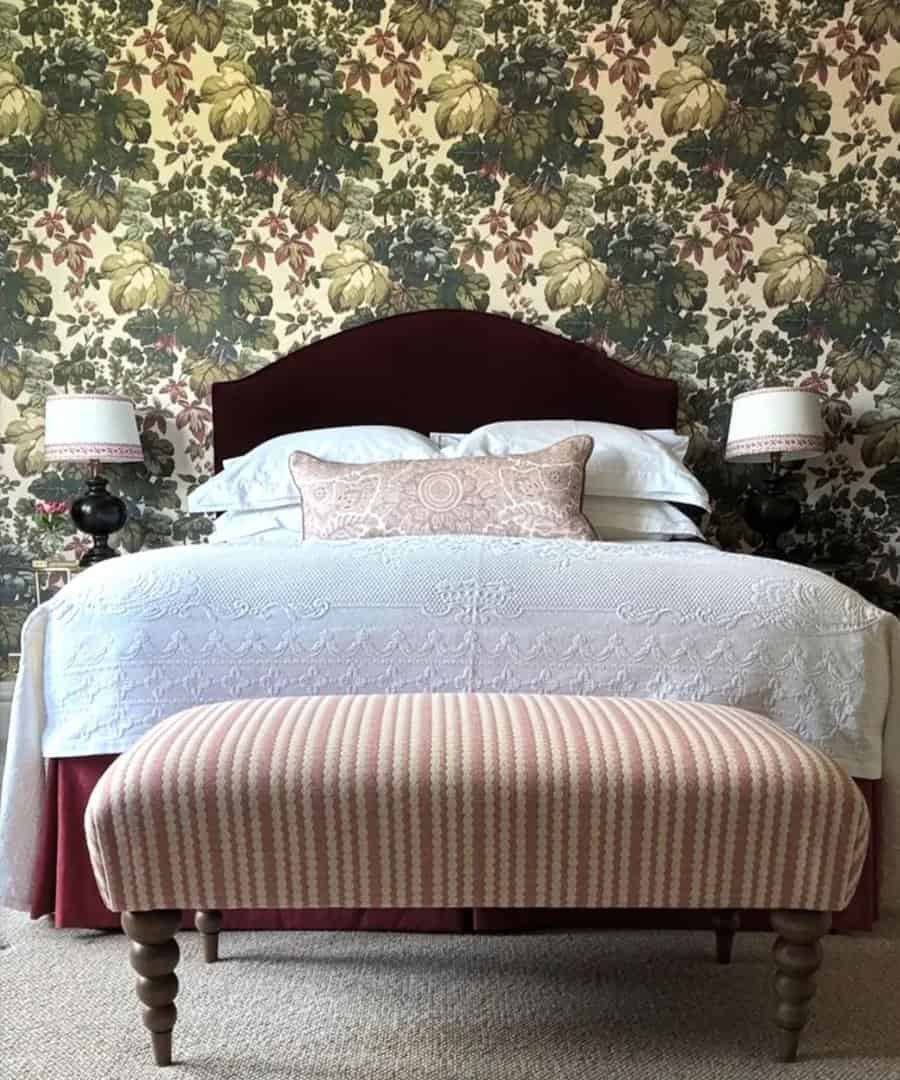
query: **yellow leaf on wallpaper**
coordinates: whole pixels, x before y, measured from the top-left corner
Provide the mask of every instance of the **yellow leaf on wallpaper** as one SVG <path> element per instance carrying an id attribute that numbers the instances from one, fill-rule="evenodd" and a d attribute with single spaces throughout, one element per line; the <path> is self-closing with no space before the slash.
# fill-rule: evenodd
<path id="1" fill-rule="evenodd" d="M 808 301 L 815 299 L 823 290 L 826 279 L 826 261 L 811 253 L 812 241 L 803 233 L 786 233 L 776 245 L 764 251 L 759 261 L 759 267 L 767 275 L 763 290 L 766 302 L 771 307 L 802 299 Z"/>
<path id="2" fill-rule="evenodd" d="M 153 254 L 149 246 L 141 242 L 124 241 L 119 246 L 118 254 L 106 257 L 101 265 L 102 271 L 111 281 L 109 297 L 113 309 L 120 314 L 137 310 L 143 307 L 155 308 L 164 304 L 169 295 L 171 287 L 167 271 L 153 264 Z"/>
<path id="3" fill-rule="evenodd" d="M 481 69 L 476 63 L 457 59 L 448 65 L 448 73 L 437 76 L 430 84 L 429 92 L 439 103 L 435 120 L 437 129 L 442 138 L 449 138 L 464 134 L 469 131 L 487 132 L 495 126 L 499 115 L 499 108 L 496 89 L 480 81 Z"/>
<path id="4" fill-rule="evenodd" d="M 711 65 L 703 57 L 683 56 L 678 60 L 677 67 L 663 73 L 657 83 L 657 90 L 666 100 L 662 112 L 662 122 L 665 131 L 669 136 L 697 128 L 712 128 L 719 122 L 725 110 L 726 104 L 725 87 L 711 76 Z"/>
<path id="5" fill-rule="evenodd" d="M 273 111 L 270 93 L 254 85 L 252 81 L 252 71 L 246 65 L 238 63 L 223 63 L 218 75 L 208 77 L 202 85 L 201 99 L 212 106 L 209 116 L 210 131 L 217 140 L 226 140 L 247 132 L 258 135 L 266 132 L 272 123 Z"/>
<path id="6" fill-rule="evenodd" d="M 323 261 L 323 271 L 331 280 L 328 293 L 330 303 L 336 312 L 349 311 L 361 306 L 376 306 L 384 300 L 390 288 L 389 279 L 383 267 L 375 261 L 373 251 L 366 243 L 348 240 L 340 244 L 338 252 L 328 255 Z"/>
<path id="7" fill-rule="evenodd" d="M 541 259 L 540 268 L 548 277 L 545 289 L 545 297 L 550 308 L 554 311 L 580 303 L 590 304 L 605 297 L 609 284 L 605 264 L 592 258 L 586 247 L 578 241 L 563 239 L 555 250 L 549 252 Z"/>
<path id="8" fill-rule="evenodd" d="M 5 441 L 14 447 L 13 460 L 16 470 L 23 476 L 34 475 L 43 471 L 46 464 L 44 448 L 44 419 L 43 410 L 28 408 L 8 424 L 5 434 Z"/>
<path id="9" fill-rule="evenodd" d="M 43 122 L 45 111 L 40 95 L 22 83 L 23 73 L 15 64 L 0 64 L 0 136 L 9 136 L 19 131 L 27 135 L 39 130 Z"/>
<path id="10" fill-rule="evenodd" d="M 889 72 L 885 84 L 885 89 L 890 93 L 894 95 L 889 110 L 889 117 L 892 128 L 896 131 L 900 131 L 900 65 Z"/>

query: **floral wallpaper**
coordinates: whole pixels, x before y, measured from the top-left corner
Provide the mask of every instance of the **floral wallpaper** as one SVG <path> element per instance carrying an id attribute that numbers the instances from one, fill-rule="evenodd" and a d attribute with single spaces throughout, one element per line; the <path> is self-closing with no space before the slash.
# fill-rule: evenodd
<path id="1" fill-rule="evenodd" d="M 82 485 L 78 470 L 46 466 L 41 447 L 47 393 L 111 387 L 138 402 L 146 464 L 110 470 L 133 515 L 119 541 L 129 550 L 202 539 L 210 523 L 185 514 L 185 494 L 211 471 L 210 383 L 240 376 L 316 338 L 369 319 L 421 308 L 453 307 L 501 312 L 606 349 L 626 363 L 678 379 L 696 467 L 718 500 L 714 529 L 723 546 L 753 546 L 737 511 L 744 486 L 759 481 L 759 471 L 722 464 L 721 444 L 733 395 L 764 383 L 816 386 L 824 394 L 831 452 L 791 479 L 805 501 L 804 519 L 788 547 L 798 559 L 835 558 L 858 586 L 888 607 L 900 606 L 900 142 L 900 0 L 73 0 L 0 0 L 0 656 L 14 647 L 31 595 L 30 561 L 39 555 L 77 554 L 80 542 L 68 527 L 48 529 L 36 504 L 69 499 Z"/>

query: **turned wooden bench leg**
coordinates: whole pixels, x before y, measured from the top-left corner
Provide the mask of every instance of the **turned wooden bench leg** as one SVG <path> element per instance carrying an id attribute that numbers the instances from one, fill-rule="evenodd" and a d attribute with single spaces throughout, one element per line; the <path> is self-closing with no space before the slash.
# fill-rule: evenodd
<path id="1" fill-rule="evenodd" d="M 169 1066 L 172 1059 L 172 1033 L 177 1016 L 177 1009 L 174 1003 L 178 990 L 178 981 L 175 971 L 180 955 L 175 935 L 181 923 L 181 912 L 176 909 L 144 912 L 124 912 L 121 917 L 121 925 L 130 941 L 129 957 L 131 965 L 137 974 L 136 985 L 137 995 L 143 1005 L 143 1023 L 151 1033 L 154 1056 L 158 1066 Z"/>
<path id="2" fill-rule="evenodd" d="M 734 938 L 740 924 L 738 911 L 724 910 L 713 915 L 713 925 L 716 937 L 716 959 L 719 964 L 727 964 L 731 963 Z"/>
<path id="3" fill-rule="evenodd" d="M 195 928 L 203 937 L 204 956 L 206 963 L 216 963 L 219 958 L 219 934 L 222 924 L 222 914 L 219 910 L 211 909 L 207 910 L 197 910 L 195 917 Z"/>
<path id="4" fill-rule="evenodd" d="M 831 925 L 830 912 L 796 911 L 785 910 L 771 912 L 772 926 L 778 935 L 773 949 L 776 968 L 775 987 L 777 998 L 775 1021 L 778 1028 L 778 1060 L 789 1063 L 796 1060 L 800 1034 L 807 1022 L 816 987 L 814 976 L 822 961 L 822 947 L 819 939 L 827 933 Z"/>

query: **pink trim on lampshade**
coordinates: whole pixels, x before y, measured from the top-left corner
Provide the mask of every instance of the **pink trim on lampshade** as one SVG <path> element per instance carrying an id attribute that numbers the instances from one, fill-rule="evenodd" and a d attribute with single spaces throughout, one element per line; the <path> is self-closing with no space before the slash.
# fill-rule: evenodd
<path id="1" fill-rule="evenodd" d="M 814 388 L 808 387 L 790 386 L 792 387 L 764 387 L 742 392 L 735 396 L 734 400 L 772 393 L 783 393 L 786 391 L 811 394 L 818 397 L 822 396 L 820 392 Z"/>
<path id="2" fill-rule="evenodd" d="M 128 404 L 132 404 L 132 400 L 122 395 L 107 393 L 74 393 L 70 394 L 61 394 L 51 395 L 51 399 L 80 400 L 115 401 L 124 402 Z"/>
<path id="3" fill-rule="evenodd" d="M 144 456 L 140 449 L 130 444 L 94 443 L 59 443 L 45 446 L 45 457 L 49 460 L 62 460 L 66 461 L 83 460 L 96 460 L 130 462 L 143 462 Z"/>
<path id="4" fill-rule="evenodd" d="M 816 454 L 824 452 L 825 446 L 824 437 L 805 434 L 781 434 L 730 441 L 727 446 L 725 456 L 726 460 L 751 454 L 783 453 L 800 451 L 804 452 L 809 451 Z"/>

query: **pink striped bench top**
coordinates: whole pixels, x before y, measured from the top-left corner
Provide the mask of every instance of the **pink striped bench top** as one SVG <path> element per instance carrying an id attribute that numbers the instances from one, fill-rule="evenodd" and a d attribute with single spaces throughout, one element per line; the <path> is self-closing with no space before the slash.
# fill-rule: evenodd
<path id="1" fill-rule="evenodd" d="M 278 698 L 197 706 L 162 722 L 109 768 L 90 798 L 85 821 L 92 862 L 102 896 L 111 911 L 188 908 L 457 907 L 739 908 L 839 910 L 847 906 L 860 874 L 870 828 L 865 803 L 853 781 L 831 760 L 760 716 L 735 708 L 708 704 L 569 696 L 439 693 Z"/>

